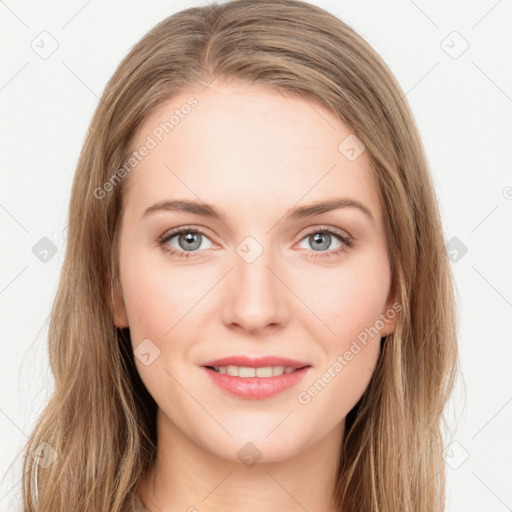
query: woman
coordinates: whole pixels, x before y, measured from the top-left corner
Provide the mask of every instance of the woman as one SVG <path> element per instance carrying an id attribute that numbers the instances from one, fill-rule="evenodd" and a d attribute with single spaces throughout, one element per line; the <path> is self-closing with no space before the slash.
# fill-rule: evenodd
<path id="1" fill-rule="evenodd" d="M 453 384 L 457 350 L 452 278 L 444 247 L 441 220 L 421 141 L 403 92 L 382 59 L 355 31 L 326 11 L 303 2 L 286 0 L 237 0 L 228 3 L 184 10 L 160 22 L 129 52 L 108 83 L 96 111 L 78 163 L 70 201 L 68 246 L 50 324 L 49 347 L 55 390 L 27 444 L 23 485 L 24 511 L 228 510 L 403 511 L 426 512 L 445 509 L 441 427 L 442 413 Z"/>

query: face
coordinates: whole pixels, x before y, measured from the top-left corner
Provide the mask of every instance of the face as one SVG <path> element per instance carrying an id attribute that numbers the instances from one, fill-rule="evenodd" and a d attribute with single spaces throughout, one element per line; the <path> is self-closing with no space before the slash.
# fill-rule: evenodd
<path id="1" fill-rule="evenodd" d="M 346 415 L 358 401 L 368 385 L 378 359 L 381 337 L 394 331 L 396 306 L 390 292 L 390 272 L 382 209 L 367 153 L 351 152 L 351 131 L 320 105 L 251 85 L 229 85 L 215 82 L 202 92 L 184 92 L 161 106 L 140 127 L 132 148 L 151 147 L 132 170 L 124 194 L 119 247 L 121 293 L 113 310 L 116 326 L 129 327 L 139 375 L 158 405 L 162 423 L 216 456 L 236 461 L 240 448 L 250 441 L 258 448 L 263 461 L 284 460 L 314 445 L 342 426 Z M 287 358 L 306 368 L 279 376 L 277 367 L 271 370 L 276 377 L 242 377 L 205 368 L 206 363 L 234 356 Z M 303 209 L 314 204 L 341 200 L 337 209 Z M 186 202 L 196 202 L 211 208 L 182 208 Z M 197 101 L 191 109 L 183 107 L 192 95 Z M 165 124 L 178 108 L 172 130 Z"/>

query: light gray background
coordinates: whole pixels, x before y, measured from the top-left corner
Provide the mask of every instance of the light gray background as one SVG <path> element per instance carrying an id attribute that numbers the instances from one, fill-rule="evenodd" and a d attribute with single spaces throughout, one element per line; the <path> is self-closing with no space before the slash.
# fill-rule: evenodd
<path id="1" fill-rule="evenodd" d="M 452 240 L 452 266 L 456 277 L 459 302 L 461 365 L 464 377 L 449 405 L 448 415 L 453 433 L 447 436 L 448 490 L 447 511 L 512 511 L 512 378 L 510 370 L 512 349 L 512 181 L 511 162 L 512 72 L 512 1 L 338 1 L 312 1 L 335 14 L 361 34 L 386 61 L 404 89 L 419 126 L 440 199 L 446 240 Z M 51 392 L 52 384 L 46 352 L 48 317 L 57 286 L 66 240 L 67 209 L 74 170 L 87 128 L 104 86 L 122 58 L 139 38 L 163 18 L 186 7 L 205 5 L 204 0 L 139 2 L 86 0 L 59 2 L 28 2 L 0 0 L 0 117 L 1 160 L 0 217 L 2 244 L 0 271 L 1 348 L 0 458 L 0 511 L 19 510 L 20 458 L 10 467 Z M 57 246 L 57 253 L 43 263 L 31 249 L 45 236 Z M 43 55 L 57 42 L 59 46 L 51 56 Z M 462 256 L 461 243 L 468 249 Z"/>

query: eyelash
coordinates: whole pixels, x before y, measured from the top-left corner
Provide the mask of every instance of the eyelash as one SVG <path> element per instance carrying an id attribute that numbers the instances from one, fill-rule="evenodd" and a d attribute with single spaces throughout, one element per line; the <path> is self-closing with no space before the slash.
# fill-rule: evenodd
<path id="1" fill-rule="evenodd" d="M 322 226 L 305 233 L 301 240 L 313 234 L 322 233 L 327 233 L 333 236 L 343 243 L 343 245 L 337 249 L 329 251 L 313 251 L 314 255 L 309 258 L 314 259 L 321 257 L 335 257 L 353 247 L 353 243 L 352 239 L 344 235 L 337 230 L 328 226 Z M 202 229 L 198 228 L 187 227 L 179 228 L 159 238 L 158 241 L 159 245 L 171 256 L 179 258 L 185 258 L 196 257 L 195 254 L 202 251 L 184 251 L 172 249 L 167 245 L 167 242 L 174 237 L 183 233 L 201 234 L 208 238 L 208 235 Z"/>

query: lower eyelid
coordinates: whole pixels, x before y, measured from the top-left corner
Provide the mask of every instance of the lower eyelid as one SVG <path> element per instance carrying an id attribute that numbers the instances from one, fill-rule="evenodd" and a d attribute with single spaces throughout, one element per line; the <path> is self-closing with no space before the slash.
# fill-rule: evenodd
<path id="1" fill-rule="evenodd" d="M 304 249 L 307 251 L 311 251 L 315 257 L 330 256 L 335 256 L 351 248 L 353 244 L 352 240 L 349 236 L 338 233 L 331 229 L 323 228 L 319 229 L 316 229 L 302 235 L 302 236 L 298 243 L 299 243 L 306 239 L 307 237 L 317 233 L 326 233 L 333 237 L 341 243 L 341 247 L 324 251 L 315 251 L 311 249 Z M 206 249 L 198 249 L 191 251 L 186 251 L 181 249 L 171 248 L 167 243 L 173 238 L 184 233 L 194 233 L 199 234 L 208 239 L 213 245 L 213 242 L 208 234 L 196 228 L 184 228 L 182 229 L 165 235 L 159 239 L 160 245 L 168 252 L 172 254 L 180 253 L 181 254 L 190 254 L 190 256 L 204 251 Z"/>

